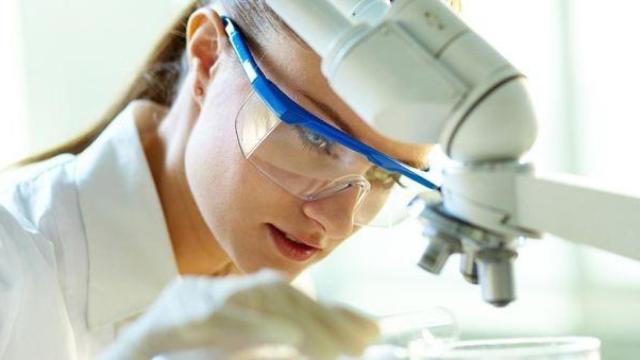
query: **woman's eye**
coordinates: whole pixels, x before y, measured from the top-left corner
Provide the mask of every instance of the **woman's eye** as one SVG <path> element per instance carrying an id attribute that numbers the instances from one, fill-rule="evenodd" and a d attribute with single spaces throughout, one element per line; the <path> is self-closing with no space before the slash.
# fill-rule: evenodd
<path id="1" fill-rule="evenodd" d="M 304 146 L 312 150 L 317 151 L 331 155 L 331 142 L 322 136 L 318 134 L 301 127 L 296 127 L 300 136 Z"/>
<path id="2" fill-rule="evenodd" d="M 324 147 L 327 143 L 325 139 L 317 134 L 308 132 L 304 135 L 306 135 L 308 141 L 314 145 L 318 147 Z"/>

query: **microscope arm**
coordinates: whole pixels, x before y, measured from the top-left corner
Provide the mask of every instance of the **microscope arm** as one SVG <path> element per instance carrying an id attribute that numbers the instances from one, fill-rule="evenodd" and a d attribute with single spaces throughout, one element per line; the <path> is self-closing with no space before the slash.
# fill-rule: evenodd
<path id="1" fill-rule="evenodd" d="M 585 179 L 571 176 L 539 176 L 519 175 L 516 179 L 516 189 L 517 207 L 514 223 L 521 227 L 528 228 L 551 234 L 570 241 L 591 246 L 633 259 L 640 260 L 640 197 L 601 189 L 586 183 Z"/>
<path id="2" fill-rule="evenodd" d="M 640 260 L 640 196 L 607 190 L 589 183 L 587 179 L 577 176 L 535 173 L 529 165 L 515 164 L 493 165 L 488 166 L 462 167 L 445 170 L 443 209 L 448 215 L 469 221 L 474 225 L 505 237 L 537 237 L 542 233 L 547 233 L 572 242 L 591 246 L 627 257 Z"/>

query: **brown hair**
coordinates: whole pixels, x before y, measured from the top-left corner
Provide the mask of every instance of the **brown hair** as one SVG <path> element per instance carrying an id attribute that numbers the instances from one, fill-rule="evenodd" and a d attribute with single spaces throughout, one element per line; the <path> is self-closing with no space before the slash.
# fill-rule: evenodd
<path id="1" fill-rule="evenodd" d="M 106 111 L 100 119 L 86 130 L 68 141 L 43 152 L 23 159 L 15 163 L 10 167 L 18 167 L 41 161 L 65 153 L 78 154 L 88 147 L 125 107 L 132 101 L 138 99 L 146 99 L 170 107 L 174 100 L 186 68 L 184 50 L 186 46 L 185 29 L 190 15 L 200 7 L 216 1 L 223 7 L 228 15 L 242 28 L 249 43 L 259 51 L 260 38 L 269 34 L 270 31 L 285 32 L 291 35 L 294 40 L 304 43 L 295 33 L 290 30 L 270 8 L 264 0 L 195 0 L 180 14 L 168 31 L 160 39 L 146 60 L 138 74 L 128 85 L 123 93 Z M 456 11 L 460 11 L 460 0 L 447 0 Z"/>

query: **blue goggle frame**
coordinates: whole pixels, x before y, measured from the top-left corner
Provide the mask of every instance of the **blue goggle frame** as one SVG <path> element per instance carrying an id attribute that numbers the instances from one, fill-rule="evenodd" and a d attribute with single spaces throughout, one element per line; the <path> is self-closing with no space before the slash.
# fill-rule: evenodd
<path id="1" fill-rule="evenodd" d="M 373 164 L 389 172 L 397 173 L 407 177 L 429 189 L 440 190 L 438 185 L 424 177 L 424 172 L 420 173 L 412 168 L 359 141 L 348 134 L 332 126 L 308 111 L 294 101 L 267 78 L 258 66 L 250 52 L 242 35 L 238 28 L 230 18 L 223 16 L 222 20 L 229 39 L 249 79 L 254 90 L 262 100 L 278 118 L 286 124 L 300 126 L 338 143 L 364 156 Z"/>

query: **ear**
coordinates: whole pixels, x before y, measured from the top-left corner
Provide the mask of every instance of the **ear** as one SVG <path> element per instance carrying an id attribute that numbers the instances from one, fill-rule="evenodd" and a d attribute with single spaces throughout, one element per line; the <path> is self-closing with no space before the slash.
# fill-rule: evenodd
<path id="1" fill-rule="evenodd" d="M 194 12 L 189 18 L 186 30 L 186 49 L 189 63 L 194 69 L 196 73 L 196 82 L 195 86 L 200 86 L 203 91 L 213 75 L 223 50 L 228 44 L 226 33 L 221 19 L 218 13 L 210 7 L 203 7 Z"/>

